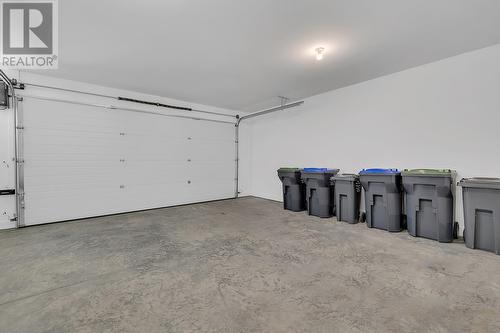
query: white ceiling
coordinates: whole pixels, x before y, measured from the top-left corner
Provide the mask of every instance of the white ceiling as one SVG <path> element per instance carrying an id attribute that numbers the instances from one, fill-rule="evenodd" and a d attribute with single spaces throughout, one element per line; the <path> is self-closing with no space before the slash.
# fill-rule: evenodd
<path id="1" fill-rule="evenodd" d="M 247 0 L 82 0 L 76 1 L 60 0 L 59 4 L 60 20 L 60 70 L 42 74 L 142 92 L 238 110 L 248 111 L 279 104 L 278 94 L 295 100 L 490 45 L 500 43 L 500 0 Z M 313 49 L 320 45 L 326 47 L 325 59 L 320 63 L 314 59 Z"/>

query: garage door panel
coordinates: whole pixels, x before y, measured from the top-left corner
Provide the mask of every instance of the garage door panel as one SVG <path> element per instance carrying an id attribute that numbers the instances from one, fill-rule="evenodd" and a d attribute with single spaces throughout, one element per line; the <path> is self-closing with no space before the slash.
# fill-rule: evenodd
<path id="1" fill-rule="evenodd" d="M 191 179 L 213 179 L 217 178 L 217 181 L 224 180 L 230 181 L 234 181 L 235 172 L 233 167 L 231 167 L 231 160 L 226 163 L 218 163 L 214 162 L 210 163 L 193 163 L 190 167 L 190 173 Z"/>
<path id="2" fill-rule="evenodd" d="M 194 121 L 191 127 L 193 130 L 193 135 L 189 135 L 195 140 L 205 141 L 208 140 L 215 140 L 219 139 L 224 140 L 234 140 L 235 126 L 230 124 L 226 126 L 221 127 L 218 123 L 198 121 Z"/>
<path id="3" fill-rule="evenodd" d="M 177 205 L 195 202 L 191 196 L 190 189 L 186 183 L 182 182 L 171 182 L 167 184 L 136 184 L 130 185 L 125 188 L 125 197 L 123 203 L 127 205 L 136 207 L 135 210 L 140 210 Z M 170 204 L 165 205 L 165 201 Z"/>
<path id="4" fill-rule="evenodd" d="M 164 144 L 155 142 L 155 145 L 151 145 L 151 141 L 155 141 L 150 139 L 149 144 L 146 142 L 142 143 L 134 142 L 126 143 L 127 147 L 127 151 L 122 154 L 126 160 L 135 161 L 156 161 L 179 162 L 186 162 L 190 155 L 189 150 L 189 145 L 184 142 L 171 142 Z"/>
<path id="5" fill-rule="evenodd" d="M 26 153 L 41 158 L 48 155 L 55 156 L 64 154 L 64 156 L 71 155 L 75 158 L 81 155 L 99 156 L 99 158 L 107 156 L 111 154 L 116 155 L 120 153 L 116 148 L 121 142 L 112 137 L 108 136 L 98 140 L 95 138 L 88 139 L 88 138 L 60 136 L 46 137 L 37 133 L 31 133 L 29 129 L 24 132 L 29 134 L 28 139 L 25 143 L 27 148 Z M 29 141 L 36 138 L 33 142 Z"/>
<path id="6" fill-rule="evenodd" d="M 58 174 L 48 175 L 48 174 L 37 176 L 30 175 L 25 177 L 25 184 L 26 182 L 25 190 L 26 192 L 41 191 L 41 192 L 54 190 L 61 191 L 72 189 L 76 189 L 80 190 L 84 188 L 93 187 L 102 185 L 109 186 L 121 185 L 123 178 L 121 175 L 117 174 L 115 170 L 111 170 L 108 174 L 86 174 L 56 175 Z M 40 177 L 44 178 L 43 180 L 37 179 Z"/>
<path id="7" fill-rule="evenodd" d="M 187 176 L 182 176 L 172 177 L 172 175 L 168 173 L 164 173 L 166 174 L 152 175 L 144 174 L 139 176 L 135 176 L 128 178 L 124 185 L 129 186 L 141 186 L 174 187 L 180 187 L 180 184 L 188 183 L 189 180 Z"/>
<path id="8" fill-rule="evenodd" d="M 68 220 L 226 198 L 234 196 L 234 170 L 235 164 L 234 125 L 168 117 L 56 102 L 42 101 L 26 98 L 23 107 L 24 116 L 25 202 L 25 224 L 30 225 Z"/>
<path id="9" fill-rule="evenodd" d="M 119 189 L 102 187 L 97 188 L 93 187 L 85 190 L 81 189 L 76 189 L 62 192 L 56 191 L 40 193 L 41 192 L 26 192 L 25 199 L 26 203 L 25 216 L 26 224 L 30 225 L 69 220 L 104 215 L 113 214 L 122 212 L 122 206 Z"/>
<path id="10" fill-rule="evenodd" d="M 220 143 L 233 143 L 234 145 L 234 136 L 235 132 L 231 129 L 229 132 L 227 129 L 223 131 L 219 131 L 216 135 L 212 136 L 204 135 L 198 133 L 194 134 L 191 138 L 194 142 L 205 143 L 215 144 Z"/>
<path id="11" fill-rule="evenodd" d="M 234 163 L 235 146 L 234 142 L 226 143 L 213 144 L 209 144 L 203 143 L 196 144 L 197 149 L 193 153 L 193 159 L 195 160 L 207 162 L 212 161 L 220 161 L 224 159 L 232 159 Z M 228 156 L 227 151 L 233 152 L 233 156 Z"/>
<path id="12" fill-rule="evenodd" d="M 124 167 L 119 161 L 118 157 L 113 160 L 101 160 L 97 159 L 89 160 L 84 160 L 85 156 L 80 156 L 80 160 L 71 160 L 71 155 L 65 160 L 61 156 L 51 159 L 51 155 L 46 156 L 46 159 L 38 159 L 37 155 L 33 156 L 26 154 L 25 171 L 25 192 L 29 192 L 33 190 L 43 190 L 55 186 L 61 186 L 69 189 L 82 186 L 105 184 L 120 184 L 124 174 Z"/>
<path id="13" fill-rule="evenodd" d="M 61 171 L 81 173 L 91 172 L 96 174 L 101 173 L 108 175 L 112 171 L 116 169 L 121 164 L 115 160 L 94 161 L 76 160 L 56 160 L 58 159 L 50 160 L 35 160 L 33 159 L 25 163 L 30 170 L 31 174 L 37 176 L 42 175 L 57 175 L 61 173 Z"/>
<path id="14" fill-rule="evenodd" d="M 225 183 L 221 182 L 215 184 L 208 181 L 202 181 L 198 183 L 194 182 L 191 190 L 193 194 L 193 199 L 197 202 L 219 199 L 224 199 L 232 197 L 234 194 L 234 188 L 231 190 L 229 183 Z"/>
<path id="15" fill-rule="evenodd" d="M 122 125 L 126 133 L 133 135 L 137 135 L 155 133 L 165 134 L 177 137 L 182 137 L 186 135 L 186 131 L 194 130 L 193 124 L 197 123 L 196 120 L 170 117 L 157 116 L 131 112 L 116 110 L 122 117 Z"/>
<path id="16" fill-rule="evenodd" d="M 83 132 L 89 133 L 96 132 L 119 132 L 123 127 L 123 122 L 120 114 L 118 110 L 103 110 L 102 108 L 82 105 L 78 105 L 26 98 L 23 102 L 23 108 L 26 112 L 30 112 L 29 117 L 25 117 L 24 124 L 26 128 L 37 128 L 42 129 Z"/>

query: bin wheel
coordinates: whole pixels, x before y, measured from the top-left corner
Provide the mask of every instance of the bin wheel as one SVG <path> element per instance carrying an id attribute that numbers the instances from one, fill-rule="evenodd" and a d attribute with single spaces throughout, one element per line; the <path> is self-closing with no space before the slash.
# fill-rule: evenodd
<path id="1" fill-rule="evenodd" d="M 366 222 L 366 213 L 364 212 L 360 212 L 359 217 L 359 222 L 363 223 Z"/>
<path id="2" fill-rule="evenodd" d="M 458 222 L 454 222 L 453 229 L 453 235 L 454 239 L 458 239 L 459 227 L 459 226 Z"/>

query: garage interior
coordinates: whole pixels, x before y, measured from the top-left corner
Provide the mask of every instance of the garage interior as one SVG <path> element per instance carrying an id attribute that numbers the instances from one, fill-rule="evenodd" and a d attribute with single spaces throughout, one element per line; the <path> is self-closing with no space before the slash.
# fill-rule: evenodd
<path id="1" fill-rule="evenodd" d="M 0 332 L 500 332 L 500 199 L 498 150 L 500 114 L 500 2 L 492 0 L 382 1 L 166 1 L 49 1 L 54 7 L 53 35 L 58 64 L 53 70 L 0 67 Z M 354 178 L 355 220 L 348 223 L 340 217 L 339 178 L 328 176 L 324 185 L 317 180 L 330 172 Z M 372 183 L 387 182 L 397 182 L 397 192 L 373 192 Z M 433 220 L 439 240 L 422 232 L 424 218 Z M 293 196 L 279 170 L 298 176 Z M 326 197 L 327 217 L 317 217 L 314 208 Z M 393 200 L 398 200 L 397 215 L 385 215 Z M 397 220 L 397 230 L 378 226 L 376 222 L 389 225 L 389 218 Z M 424 183 L 450 177 L 446 186 Z M 299 211 L 290 211 L 289 200 L 298 199 Z M 445 231 L 452 240 L 442 240 Z M 3 18 L 8 11 L 2 2 Z"/>

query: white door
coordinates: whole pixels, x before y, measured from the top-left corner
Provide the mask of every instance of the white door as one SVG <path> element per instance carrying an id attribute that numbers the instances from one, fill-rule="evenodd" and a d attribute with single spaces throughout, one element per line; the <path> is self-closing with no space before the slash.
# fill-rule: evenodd
<path id="1" fill-rule="evenodd" d="M 25 98 L 23 102 L 24 152 L 25 225 L 32 225 L 147 209 L 234 197 L 235 189 L 235 156 L 234 125 L 189 119 L 176 118 L 118 110 Z"/>

